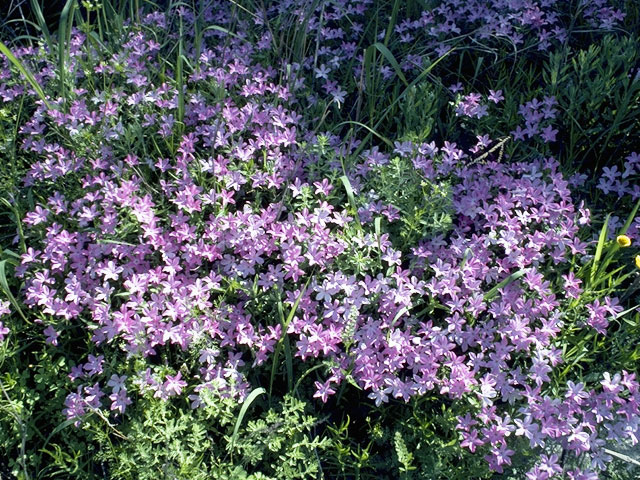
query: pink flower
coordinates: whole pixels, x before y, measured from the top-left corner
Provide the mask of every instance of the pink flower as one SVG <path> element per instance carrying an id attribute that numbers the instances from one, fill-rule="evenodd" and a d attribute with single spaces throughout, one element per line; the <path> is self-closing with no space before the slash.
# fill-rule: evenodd
<path id="1" fill-rule="evenodd" d="M 470 432 L 463 431 L 462 434 L 463 439 L 459 446 L 469 448 L 470 452 L 475 453 L 476 447 L 480 446 L 484 444 L 484 442 L 478 438 L 478 433 L 475 429 Z"/>
<path id="2" fill-rule="evenodd" d="M 183 388 L 187 386 L 187 383 L 181 379 L 181 372 L 178 372 L 178 374 L 174 376 L 167 375 L 166 380 L 162 387 L 163 391 L 169 396 L 180 395 Z"/>

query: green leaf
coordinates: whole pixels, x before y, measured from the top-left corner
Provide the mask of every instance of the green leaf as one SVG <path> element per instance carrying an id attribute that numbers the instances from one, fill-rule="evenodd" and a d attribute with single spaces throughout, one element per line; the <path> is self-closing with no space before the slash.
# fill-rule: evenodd
<path id="1" fill-rule="evenodd" d="M 593 261 L 591 268 L 590 277 L 590 282 L 594 281 L 600 260 L 602 256 L 603 249 L 605 244 L 608 230 L 608 225 L 611 214 L 608 214 L 606 217 L 600 233 L 595 255 Z"/>
<path id="2" fill-rule="evenodd" d="M 405 86 L 409 87 L 409 83 L 403 73 L 400 66 L 391 51 L 383 44 L 377 41 L 372 47 L 378 49 L 391 65 L 394 69 L 396 73 L 405 85 Z"/>
<path id="3" fill-rule="evenodd" d="M 248 409 L 255 399 L 260 395 L 266 393 L 266 389 L 259 387 L 251 392 L 244 401 L 241 409 L 237 419 L 235 423 L 233 433 L 230 442 L 229 449 L 231 453 L 231 456 L 233 456 L 233 450 L 238 436 L 238 432 L 243 419 Z"/>
<path id="4" fill-rule="evenodd" d="M 66 70 L 69 63 L 68 59 L 69 55 L 71 31 L 73 22 L 73 16 L 76 6 L 75 0 L 67 0 L 62 10 L 60 17 L 58 31 L 58 76 L 60 83 L 60 93 L 63 98 L 66 98 Z"/>
<path id="5" fill-rule="evenodd" d="M 632 210 L 632 211 L 628 217 L 622 229 L 619 233 L 619 235 L 625 235 L 630 227 L 640 207 L 640 198 Z"/>
<path id="6" fill-rule="evenodd" d="M 492 288 L 484 295 L 484 301 L 491 301 L 497 294 L 499 289 L 500 289 L 516 280 L 520 278 L 527 273 L 528 269 L 522 269 L 510 275 Z"/>
<path id="7" fill-rule="evenodd" d="M 279 299 L 278 304 L 278 311 L 282 328 L 281 336 L 276 345 L 273 357 L 272 369 L 270 378 L 269 397 L 271 399 L 276 370 L 280 351 L 287 335 L 288 326 L 294 317 L 300 302 L 311 280 L 311 276 L 309 276 L 306 283 L 297 297 L 286 319 L 284 317 L 284 313 L 282 303 Z M 292 384 L 293 371 L 290 347 L 287 350 L 287 345 L 285 345 L 285 355 L 288 353 L 289 358 L 285 359 L 288 375 L 290 380 L 288 380 L 289 384 Z M 290 386 L 288 390 L 292 390 Z"/>
<path id="8" fill-rule="evenodd" d="M 343 184 L 345 188 L 348 200 L 350 205 L 354 212 L 354 215 L 356 219 L 359 229 L 361 229 L 361 224 L 358 216 L 354 193 L 353 189 L 347 176 L 344 175 L 339 178 Z"/>

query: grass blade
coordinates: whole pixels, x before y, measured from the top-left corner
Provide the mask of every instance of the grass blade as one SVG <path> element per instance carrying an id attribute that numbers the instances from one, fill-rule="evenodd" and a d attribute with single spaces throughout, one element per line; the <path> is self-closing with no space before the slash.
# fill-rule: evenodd
<path id="1" fill-rule="evenodd" d="M 392 12 L 387 28 L 384 39 L 384 46 L 386 47 L 389 43 L 392 34 L 397 21 L 397 17 L 400 5 L 400 0 L 395 0 L 393 5 Z"/>
<path id="2" fill-rule="evenodd" d="M 251 392 L 248 396 L 244 401 L 241 409 L 235 424 L 229 447 L 231 458 L 233 458 L 233 450 L 238 436 L 238 432 L 243 419 L 248 409 L 258 396 L 266 393 L 265 388 L 259 387 Z"/>
<path id="3" fill-rule="evenodd" d="M 492 288 L 484 295 L 484 301 L 491 301 L 497 294 L 499 289 L 500 289 L 520 278 L 527 273 L 528 269 L 523 269 L 513 273 Z"/>
<path id="4" fill-rule="evenodd" d="M 183 30 L 182 19 L 180 22 L 180 27 L 178 49 L 178 55 L 176 63 L 176 83 L 178 90 L 178 120 L 181 129 L 184 121 L 185 103 L 183 69 Z"/>
<path id="5" fill-rule="evenodd" d="M 628 217 L 622 229 L 619 233 L 619 235 L 625 235 L 630 227 L 632 222 L 635 218 L 639 208 L 640 208 L 640 198 L 632 210 L 632 211 Z"/>
<path id="6" fill-rule="evenodd" d="M 382 253 L 381 244 L 381 216 L 380 218 L 379 216 L 375 218 L 374 223 L 374 227 L 375 233 L 377 240 L 378 249 L 380 250 L 380 253 Z"/>
<path id="7" fill-rule="evenodd" d="M 601 276 L 593 283 L 592 288 L 596 288 L 599 285 L 608 280 L 612 279 L 614 275 L 615 275 L 627 267 L 624 265 L 617 268 L 611 272 Z M 635 272 L 630 272 L 626 274 L 619 277 L 614 281 L 612 286 L 617 286 L 625 280 Z M 607 266 L 603 262 L 603 267 Z"/>
<path id="8" fill-rule="evenodd" d="M 431 72 L 432 69 L 456 49 L 452 48 L 433 62 L 432 64 L 427 67 L 405 88 L 401 94 L 397 96 L 391 104 L 387 107 L 385 109 L 373 127 L 372 130 L 376 130 L 382 123 L 385 118 L 401 100 L 405 97 L 412 87 L 416 85 Z M 360 144 L 353 154 L 355 158 L 360 154 L 367 144 L 372 134 L 370 131 Z"/>
<path id="9" fill-rule="evenodd" d="M 387 144 L 388 146 L 393 147 L 393 142 L 387 138 L 378 133 L 370 127 L 360 122 L 351 120 L 346 121 L 342 122 L 335 126 L 334 130 L 344 125 L 353 124 L 363 128 L 367 130 L 374 135 Z"/>
<path id="10" fill-rule="evenodd" d="M 591 268 L 590 277 L 590 283 L 592 283 L 595 279 L 596 274 L 602 254 L 605 242 L 607 237 L 610 215 L 609 213 L 606 217 L 600 233 L 595 255 L 593 261 Z"/>
<path id="11" fill-rule="evenodd" d="M 358 211 L 357 206 L 355 201 L 354 192 L 349 180 L 347 176 L 345 175 L 339 177 L 345 188 L 349 203 L 354 212 L 355 220 L 356 218 L 357 225 L 360 230 L 362 229 L 361 223 L 358 215 Z"/>
<path id="12" fill-rule="evenodd" d="M 228 35 L 249 45 L 252 43 L 246 38 L 241 37 L 235 33 L 221 26 L 216 25 L 212 25 L 203 29 L 200 33 L 200 40 L 201 42 L 204 32 L 211 30 L 216 30 L 224 33 Z"/>
<path id="13" fill-rule="evenodd" d="M 59 23 L 58 34 L 58 74 L 60 85 L 60 93 L 63 98 L 66 98 L 66 69 L 69 63 L 68 61 L 70 54 L 70 43 L 71 29 L 73 20 L 73 16 L 76 4 L 74 0 L 67 0 L 67 1 L 62 10 Z"/>
<path id="14" fill-rule="evenodd" d="M 622 460 L 635 465 L 640 466 L 640 461 L 636 460 L 633 458 L 629 456 L 606 448 L 603 450 L 608 454 L 612 455 Z"/>
<path id="15" fill-rule="evenodd" d="M 377 42 L 369 48 L 375 48 L 379 50 L 383 56 L 384 56 L 394 69 L 396 73 L 405 85 L 407 87 L 409 87 L 409 83 L 403 73 L 400 66 L 391 51 L 383 44 L 379 42 Z"/>
<path id="16" fill-rule="evenodd" d="M 6 198 L 0 198 L 0 203 L 6 206 L 13 215 L 15 219 L 16 228 L 18 233 L 20 245 L 22 251 L 24 254 L 27 250 L 24 232 L 22 227 L 21 216 L 19 211 L 16 206 L 11 204 Z"/>
<path id="17" fill-rule="evenodd" d="M 357 207 L 355 201 L 354 192 L 349 180 L 347 176 L 345 175 L 339 177 L 345 188 L 349 203 L 351 206 L 353 210 L 357 212 Z"/>
<path id="18" fill-rule="evenodd" d="M 297 394 L 297 391 L 301 383 L 308 375 L 314 371 L 324 367 L 325 369 L 326 367 L 327 366 L 323 363 L 314 366 L 306 370 L 297 380 L 293 390 L 294 393 Z"/>
<path id="19" fill-rule="evenodd" d="M 41 9 L 39 0 L 30 0 L 31 9 L 36 19 L 39 28 L 42 33 L 49 48 L 49 52 L 52 53 L 54 48 L 50 34 L 43 14 Z"/>
<path id="20" fill-rule="evenodd" d="M 284 317 L 284 309 L 281 301 L 278 302 L 278 311 L 282 328 L 281 336 L 276 345 L 274 352 L 270 379 L 269 394 L 269 399 L 271 399 L 276 370 L 280 351 L 287 335 L 288 326 L 294 317 L 300 302 L 311 280 L 311 276 L 310 275 L 296 299 L 286 319 Z M 285 359 L 288 377 L 288 384 L 292 386 L 293 376 L 293 367 L 290 348 L 290 344 L 285 345 L 285 355 L 287 355 L 287 347 L 288 349 L 288 358 Z M 289 390 L 291 390 L 291 386 L 289 386 Z"/>
<path id="21" fill-rule="evenodd" d="M 596 275 L 590 280 L 593 282 L 598 272 L 602 272 L 604 274 L 609 265 L 614 258 L 614 254 L 621 248 L 616 241 L 614 242 L 612 247 L 609 252 L 602 260 L 601 264 L 596 269 Z M 640 199 L 634 207 L 631 212 L 622 228 L 618 233 L 618 235 L 625 235 L 634 220 L 640 206 Z M 602 282 L 602 280 L 598 280 L 597 282 L 593 283 L 593 288 L 594 287 Z M 608 278 L 612 275 L 608 275 L 604 278 Z M 593 276 L 593 270 L 592 273 Z"/>
<path id="22" fill-rule="evenodd" d="M 285 365 L 287 373 L 287 383 L 288 391 L 291 391 L 293 387 L 293 359 L 292 357 L 290 341 L 288 336 L 285 336 L 283 341 L 285 360 Z"/>
<path id="23" fill-rule="evenodd" d="M 287 380 L 289 391 L 292 387 L 293 373 L 293 368 L 290 345 L 286 334 L 285 325 L 288 327 L 288 322 L 285 320 L 282 302 L 278 301 L 278 313 L 283 330 L 281 338 L 282 344 L 284 345 L 285 355 L 285 364 L 287 372 Z M 274 369 L 277 365 L 277 361 L 278 355 L 274 355 L 274 361 L 272 367 L 272 374 L 270 382 L 270 394 L 271 394 L 275 373 Z M 279 341 L 278 348 L 280 345 Z"/>

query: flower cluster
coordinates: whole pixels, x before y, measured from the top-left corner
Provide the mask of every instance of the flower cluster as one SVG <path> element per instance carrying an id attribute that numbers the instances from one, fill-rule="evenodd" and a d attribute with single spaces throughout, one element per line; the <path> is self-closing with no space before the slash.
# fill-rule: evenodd
<path id="1" fill-rule="evenodd" d="M 546 97 L 541 101 L 534 99 L 520 106 L 519 112 L 525 121 L 525 127 L 524 129 L 519 126 L 510 133 L 515 140 L 523 140 L 526 138 L 531 138 L 538 137 L 545 142 L 554 142 L 558 133 L 558 129 L 553 129 L 551 122 L 557 115 L 557 109 L 554 108 L 557 102 L 554 97 Z M 548 123 L 543 128 L 542 123 Z"/>

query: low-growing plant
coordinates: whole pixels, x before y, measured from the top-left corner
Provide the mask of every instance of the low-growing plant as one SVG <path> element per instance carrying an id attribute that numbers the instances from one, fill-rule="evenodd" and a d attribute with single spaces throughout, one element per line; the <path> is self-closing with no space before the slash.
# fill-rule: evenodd
<path id="1" fill-rule="evenodd" d="M 55 33 L 38 18 L 42 39 L 2 39 L 0 149 L 7 159 L 0 172 L 0 340 L 0 468 L 15 478 L 286 478 L 565 479 L 623 478 L 635 468 L 627 449 L 638 442 L 638 325 L 637 180 L 640 164 L 630 133 L 636 123 L 636 77 L 631 69 L 639 37 L 633 32 L 601 33 L 625 24 L 621 4 L 599 0 L 575 3 L 350 1 L 342 2 L 171 2 L 163 6 L 132 1 L 79 2 L 67 0 Z M 582 171 L 594 166 L 592 182 Z"/>

